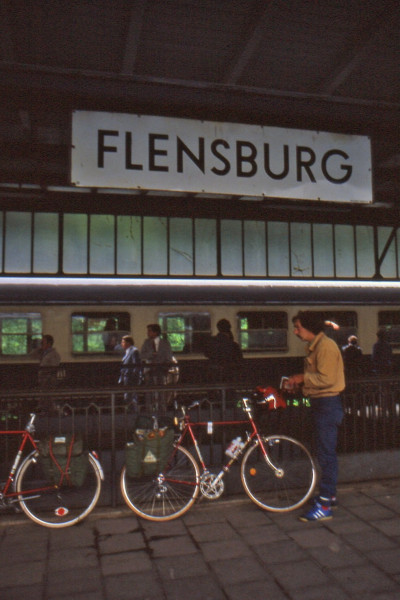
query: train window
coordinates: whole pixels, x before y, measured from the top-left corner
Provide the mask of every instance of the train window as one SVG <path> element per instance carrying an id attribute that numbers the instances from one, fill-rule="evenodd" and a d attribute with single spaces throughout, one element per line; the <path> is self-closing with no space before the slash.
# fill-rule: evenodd
<path id="1" fill-rule="evenodd" d="M 349 335 L 358 335 L 358 328 L 357 313 L 354 311 L 342 311 L 338 310 L 336 311 L 315 311 L 320 314 L 322 319 L 329 322 L 334 323 L 339 327 L 335 328 L 331 326 L 326 327 L 325 332 L 327 336 L 335 340 L 340 347 L 347 345 Z"/>
<path id="2" fill-rule="evenodd" d="M 80 312 L 78 313 L 73 313 L 71 317 L 72 345 L 72 351 L 74 354 L 87 353 L 103 353 L 118 354 L 122 352 L 122 348 L 120 344 L 122 336 L 130 333 L 130 317 L 128 313 L 94 312 Z"/>
<path id="3" fill-rule="evenodd" d="M 159 323 L 163 333 L 168 339 L 174 353 L 202 353 L 204 350 L 205 341 L 209 336 L 211 332 L 211 322 L 210 313 L 199 313 L 189 312 L 169 313 L 159 313 Z"/>
<path id="4" fill-rule="evenodd" d="M 40 313 L 0 313 L 0 355 L 15 356 L 34 354 L 39 348 L 42 335 L 42 321 Z"/>
<path id="5" fill-rule="evenodd" d="M 254 351 L 271 350 L 280 351 L 287 350 L 287 342 L 288 320 L 287 313 L 278 311 L 274 312 L 259 311 L 242 311 L 237 314 L 239 327 L 239 342 L 240 346 L 243 351 Z"/>
<path id="6" fill-rule="evenodd" d="M 379 328 L 385 328 L 387 335 L 387 340 L 393 347 L 398 348 L 400 347 L 400 311 L 380 311 L 378 314 L 378 322 Z"/>

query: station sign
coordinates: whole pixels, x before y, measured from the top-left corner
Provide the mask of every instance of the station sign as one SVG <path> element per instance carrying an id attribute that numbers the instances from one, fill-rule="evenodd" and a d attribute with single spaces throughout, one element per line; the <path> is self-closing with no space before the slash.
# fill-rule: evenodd
<path id="1" fill-rule="evenodd" d="M 87 187 L 218 194 L 256 198 L 268 197 L 338 202 L 361 203 L 372 203 L 371 145 L 369 137 L 325 132 L 165 117 L 90 111 L 73 111 L 72 117 L 71 181 L 72 185 Z"/>

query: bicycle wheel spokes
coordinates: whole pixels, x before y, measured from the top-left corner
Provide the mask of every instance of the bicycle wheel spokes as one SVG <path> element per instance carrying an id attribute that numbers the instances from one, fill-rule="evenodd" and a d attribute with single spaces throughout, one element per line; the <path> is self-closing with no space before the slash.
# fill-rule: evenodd
<path id="1" fill-rule="evenodd" d="M 82 485 L 78 486 L 64 485 L 57 489 L 48 480 L 36 455 L 30 455 L 23 463 L 16 481 L 16 490 L 23 493 L 19 498 L 19 503 L 26 515 L 38 524 L 53 528 L 59 528 L 74 525 L 86 517 L 94 508 L 98 500 L 101 489 L 101 476 L 95 460 L 89 455 L 89 463 L 86 476 Z"/>
<path id="2" fill-rule="evenodd" d="M 286 436 L 278 435 L 263 438 L 264 447 L 268 455 L 268 461 L 258 443 L 248 449 L 243 459 L 241 467 L 241 478 L 246 492 L 253 501 L 263 509 L 278 512 L 284 512 L 293 510 L 305 503 L 312 493 L 316 482 L 316 471 L 314 463 L 309 452 L 300 442 Z"/>
<path id="3" fill-rule="evenodd" d="M 160 474 L 153 477 L 131 478 L 127 475 L 126 468 L 121 471 L 121 489 L 124 499 L 129 507 L 138 515 L 151 521 L 167 521 L 178 517 L 185 513 L 192 505 L 198 495 L 199 487 L 199 470 L 196 462 L 192 455 L 184 448 L 178 447 L 173 453 L 165 470 Z"/>

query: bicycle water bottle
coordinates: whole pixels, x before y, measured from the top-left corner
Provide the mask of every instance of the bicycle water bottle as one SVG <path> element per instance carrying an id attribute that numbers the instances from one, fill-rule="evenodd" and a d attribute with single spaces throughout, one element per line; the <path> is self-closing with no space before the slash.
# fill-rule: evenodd
<path id="1" fill-rule="evenodd" d="M 238 453 L 244 445 L 243 441 L 242 443 L 242 438 L 239 436 L 231 441 L 231 442 L 224 453 L 231 458 L 236 458 L 236 457 Z"/>

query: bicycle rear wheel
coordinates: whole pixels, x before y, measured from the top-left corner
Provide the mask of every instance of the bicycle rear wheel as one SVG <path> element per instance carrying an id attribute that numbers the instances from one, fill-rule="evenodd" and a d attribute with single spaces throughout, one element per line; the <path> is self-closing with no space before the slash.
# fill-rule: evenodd
<path id="1" fill-rule="evenodd" d="M 199 493 L 199 468 L 191 453 L 184 448 L 179 446 L 173 450 L 167 466 L 160 475 L 132 478 L 127 475 L 126 467 L 122 469 L 120 481 L 123 498 L 131 510 L 141 517 L 151 521 L 167 521 L 177 518 L 189 510 Z"/>
<path id="2" fill-rule="evenodd" d="M 20 506 L 27 516 L 39 525 L 51 528 L 61 528 L 71 526 L 83 520 L 94 508 L 100 496 L 102 480 L 102 476 L 96 461 L 92 455 L 88 456 L 89 463 L 86 476 L 83 485 L 79 486 L 64 485 L 59 488 L 55 486 L 48 480 L 40 462 L 38 451 L 33 451 L 23 462 L 16 478 L 16 491 L 21 493 L 18 498 Z"/>
<path id="3" fill-rule="evenodd" d="M 241 477 L 243 485 L 247 494 L 257 505 L 266 510 L 276 512 L 288 512 L 300 507 L 309 499 L 313 492 L 316 481 L 316 470 L 314 462 L 309 452 L 301 443 L 294 439 L 283 435 L 265 436 L 262 440 L 268 459 L 266 457 L 258 441 L 248 449 L 243 458 L 241 466 Z"/>

